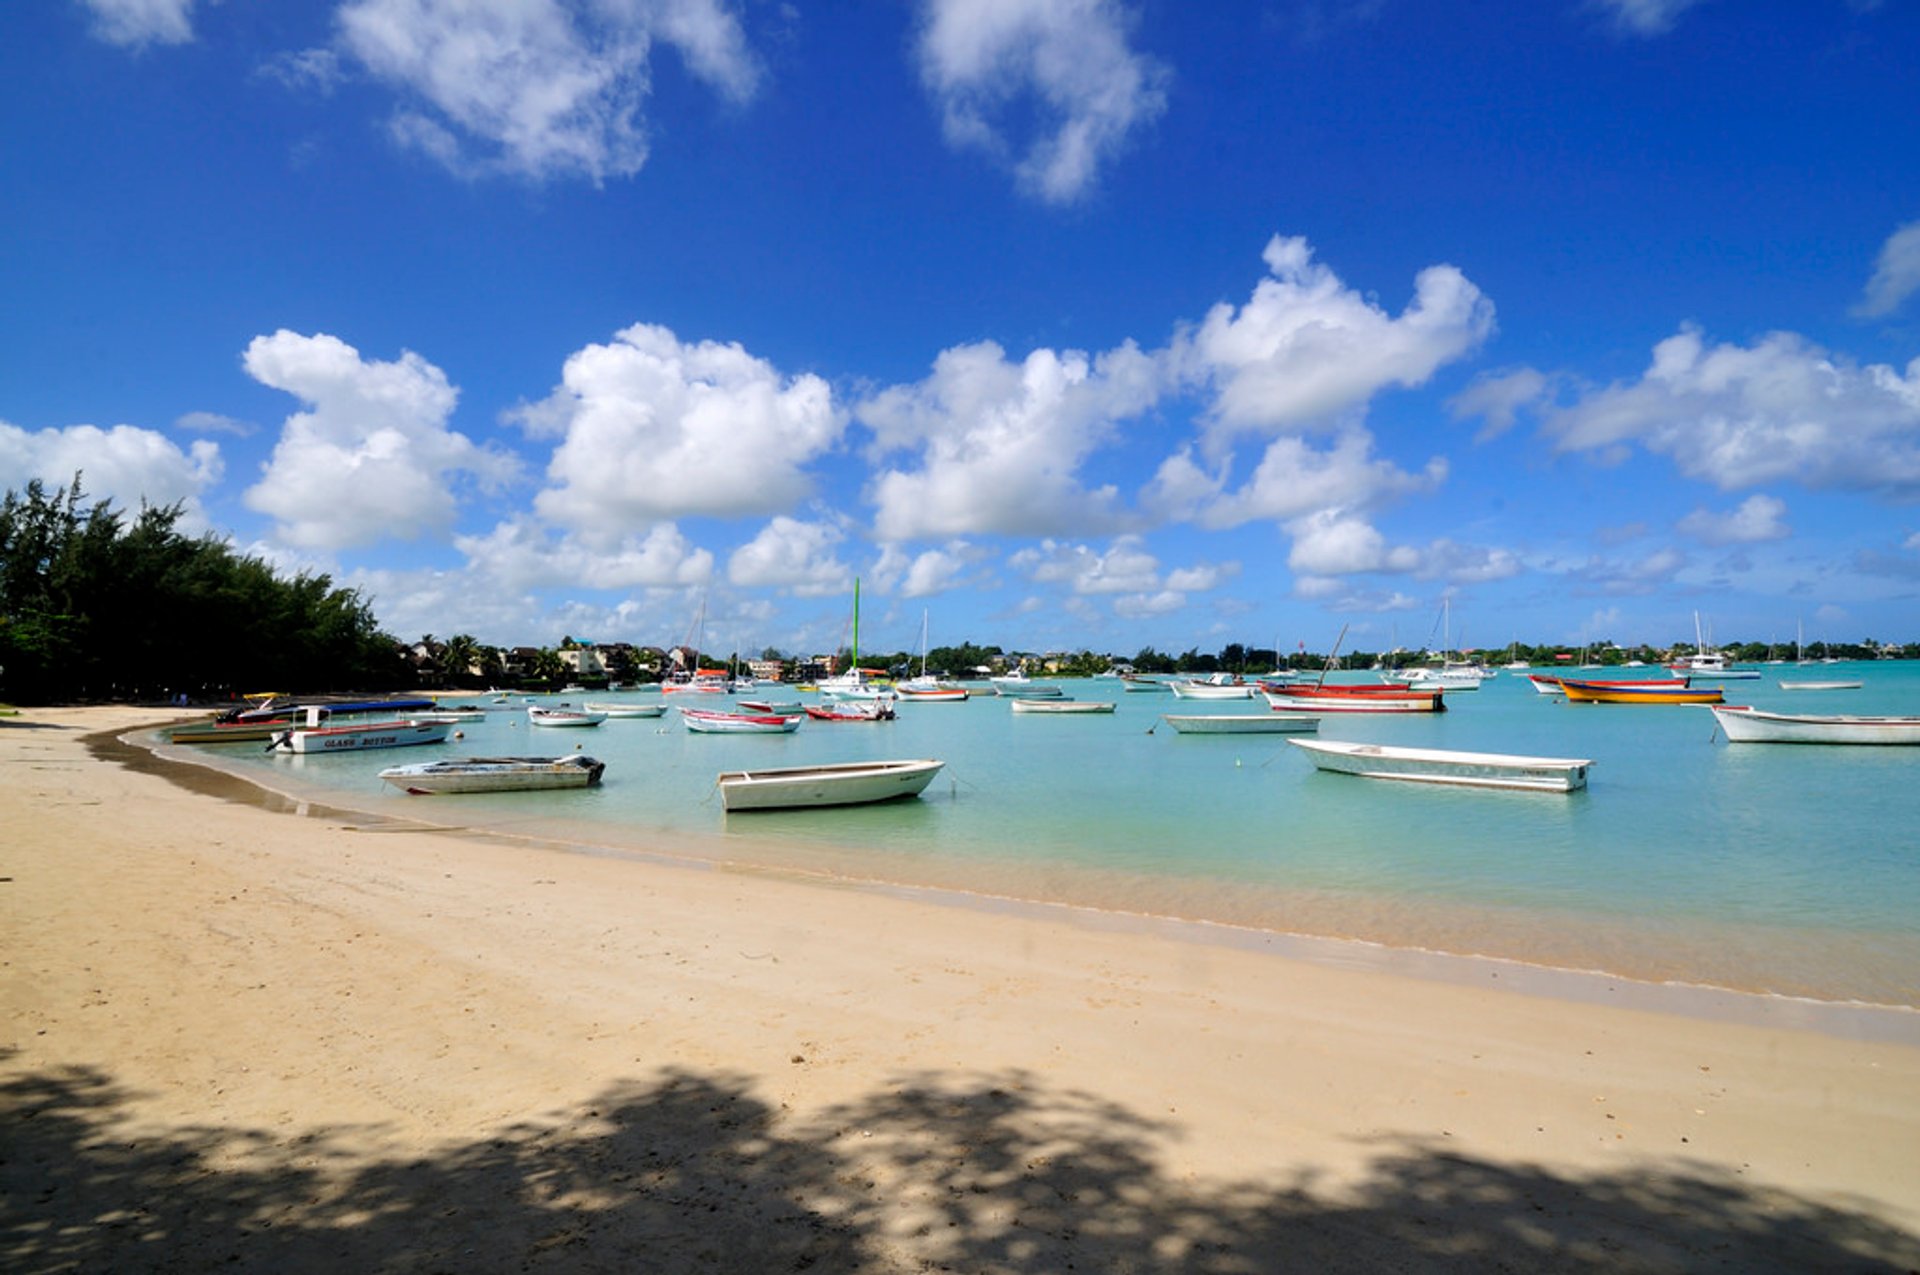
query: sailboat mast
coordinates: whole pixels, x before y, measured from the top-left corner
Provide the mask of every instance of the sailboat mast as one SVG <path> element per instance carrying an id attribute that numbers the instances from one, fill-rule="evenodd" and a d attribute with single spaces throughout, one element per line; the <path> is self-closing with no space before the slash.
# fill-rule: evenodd
<path id="1" fill-rule="evenodd" d="M 854 603 L 851 654 L 851 670 L 857 678 L 859 665 L 858 656 L 859 621 L 859 580 L 857 576 L 854 585 Z"/>

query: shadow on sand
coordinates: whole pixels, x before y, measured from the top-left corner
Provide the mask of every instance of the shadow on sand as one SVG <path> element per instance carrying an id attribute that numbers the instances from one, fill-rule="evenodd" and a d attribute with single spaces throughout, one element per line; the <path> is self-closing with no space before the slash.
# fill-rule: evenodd
<path id="1" fill-rule="evenodd" d="M 0 1088 L 0 1266 L 15 1275 L 56 1271 L 867 1271 L 1239 1273 L 1273 1271 L 1910 1271 L 1920 1266 L 1916 1238 L 1857 1211 L 1761 1189 L 1699 1165 L 1571 1178 L 1523 1164 L 1492 1163 L 1409 1140 L 1381 1144 L 1364 1180 L 1337 1190 L 1306 1180 L 1201 1184 L 1169 1173 L 1156 1152 L 1173 1134 L 1137 1114 L 1015 1074 L 970 1082 L 919 1076 L 801 1122 L 724 1076 L 681 1073 L 611 1090 L 592 1103 L 418 1159 L 372 1159 L 345 1149 L 352 1130 L 295 1135 L 189 1126 L 152 1134 L 128 1120 L 130 1095 L 97 1071 L 13 1074 Z"/>

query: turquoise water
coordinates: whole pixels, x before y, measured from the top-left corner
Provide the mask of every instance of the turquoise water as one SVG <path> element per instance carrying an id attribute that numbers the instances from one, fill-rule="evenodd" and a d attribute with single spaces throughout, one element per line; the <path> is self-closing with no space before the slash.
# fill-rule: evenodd
<path id="1" fill-rule="evenodd" d="M 959 704 L 904 704 L 890 724 L 805 723 L 794 736 L 691 736 L 674 719 L 612 719 L 594 730 L 530 728 L 516 706 L 499 706 L 444 747 L 313 757 L 270 756 L 251 746 L 185 750 L 279 789 L 376 812 L 639 852 L 670 844 L 675 854 L 796 871 L 1508 958 L 1637 977 L 1879 1003 L 1920 1005 L 1920 749 L 1728 745 L 1703 707 L 1567 705 L 1507 671 L 1474 693 L 1450 693 L 1444 715 L 1325 715 L 1321 738 L 1593 759 L 1589 789 L 1569 795 L 1450 789 L 1320 774 L 1280 736 L 1179 736 L 1158 720 L 1161 712 L 1251 712 L 1259 702 L 1204 703 L 1124 691 L 1117 681 L 1065 682 L 1076 698 L 1113 700 L 1113 715 L 1017 716 L 990 694 Z M 712 788 L 719 770 L 884 757 L 939 757 L 948 765 L 920 800 L 867 808 L 725 815 Z M 424 798 L 401 795 L 376 779 L 381 767 L 451 753 L 558 753 L 578 748 L 608 763 L 603 787 L 585 792 Z M 1799 712 L 1920 714 L 1920 664 L 1768 667 L 1760 681 L 1728 682 L 1728 701 Z M 1784 692 L 1780 678 L 1858 678 L 1860 691 Z"/>

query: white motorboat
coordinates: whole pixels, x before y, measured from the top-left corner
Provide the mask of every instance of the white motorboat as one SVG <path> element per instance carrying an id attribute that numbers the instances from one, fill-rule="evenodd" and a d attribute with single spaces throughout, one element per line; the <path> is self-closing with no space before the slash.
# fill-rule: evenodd
<path id="1" fill-rule="evenodd" d="M 806 718 L 806 713 L 733 713 L 681 707 L 680 712 L 685 728 L 691 733 L 725 734 L 773 734 L 794 732 Z"/>
<path id="2" fill-rule="evenodd" d="M 1114 702 L 1084 701 L 1059 696 L 1026 698 L 1018 697 L 1011 699 L 1010 709 L 1014 713 L 1089 714 L 1112 713 L 1116 710 Z"/>
<path id="3" fill-rule="evenodd" d="M 1163 714 L 1161 718 L 1179 734 L 1240 734 L 1315 733 L 1319 726 L 1319 716 L 1274 712 L 1253 714 Z"/>
<path id="4" fill-rule="evenodd" d="M 1715 717 L 1730 742 L 1758 742 L 1862 745 L 1920 745 L 1920 716 L 1868 716 L 1802 715 L 1771 712 L 1745 706 L 1711 706 Z"/>
<path id="5" fill-rule="evenodd" d="M 621 702 L 600 702 L 586 701 L 583 706 L 586 711 L 602 713 L 608 719 L 635 719 L 658 718 L 664 715 L 666 708 L 665 703 L 637 704 Z"/>
<path id="6" fill-rule="evenodd" d="M 550 707 L 535 705 L 527 709 L 529 725 L 547 727 L 597 727 L 607 719 L 606 712 L 575 709 L 566 706 Z"/>
<path id="7" fill-rule="evenodd" d="M 1567 792 L 1585 787 L 1591 760 L 1537 757 L 1397 747 L 1373 744 L 1295 739 L 1288 743 L 1307 752 L 1314 765 L 1321 770 L 1359 776 L 1463 786 L 1486 786 L 1539 791 Z"/>
<path id="8" fill-rule="evenodd" d="M 606 764 L 590 757 L 577 754 L 554 757 L 486 757 L 452 758 L 387 768 L 379 772 L 379 778 L 411 794 L 485 793 L 587 787 L 599 783 Z"/>
<path id="9" fill-rule="evenodd" d="M 724 809 L 729 812 L 868 804 L 919 795 L 945 763 L 937 760 L 897 760 L 772 768 L 721 773 L 716 780 Z"/>
<path id="10" fill-rule="evenodd" d="M 1781 690 L 1808 691 L 1823 691 L 1861 689 L 1863 682 L 1856 680 L 1783 680 L 1779 683 Z"/>
<path id="11" fill-rule="evenodd" d="M 269 750 L 302 754 L 314 754 L 443 743 L 451 730 L 450 723 L 409 720 L 361 722 L 328 725 L 311 724 L 286 728 L 269 746 Z"/>

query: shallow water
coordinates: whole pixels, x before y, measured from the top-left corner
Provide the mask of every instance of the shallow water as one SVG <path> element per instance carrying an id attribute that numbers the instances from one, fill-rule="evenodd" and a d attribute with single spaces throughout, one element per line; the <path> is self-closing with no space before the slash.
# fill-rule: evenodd
<path id="1" fill-rule="evenodd" d="M 670 837 L 680 853 L 816 873 L 1505 958 L 1632 977 L 1920 1007 L 1920 748 L 1727 745 L 1704 708 L 1565 704 L 1506 672 L 1476 692 L 1450 695 L 1444 715 L 1323 716 L 1321 738 L 1593 759 L 1589 789 L 1568 795 L 1443 788 L 1321 774 L 1280 736 L 1179 736 L 1158 720 L 1161 712 L 1251 712 L 1259 702 L 1200 703 L 1126 691 L 1115 681 L 1064 684 L 1078 698 L 1114 701 L 1113 715 L 1017 716 L 988 694 L 960 704 L 905 704 L 890 724 L 806 722 L 794 736 L 691 736 L 673 719 L 612 719 L 592 730 L 529 727 L 517 698 L 443 746 L 330 756 L 267 755 L 253 744 L 183 750 L 271 786 L 381 813 L 640 851 Z M 866 808 L 725 815 L 712 788 L 719 770 L 885 757 L 938 757 L 948 765 L 921 799 Z M 405 796 L 378 781 L 382 767 L 443 755 L 578 751 L 607 762 L 604 785 L 586 792 L 426 798 Z M 1920 714 L 1920 665 L 1901 663 L 1768 669 L 1762 680 L 1728 683 L 1728 701 L 1799 712 Z M 1784 692 L 1779 677 L 1857 677 L 1860 691 Z"/>

